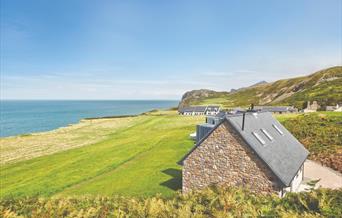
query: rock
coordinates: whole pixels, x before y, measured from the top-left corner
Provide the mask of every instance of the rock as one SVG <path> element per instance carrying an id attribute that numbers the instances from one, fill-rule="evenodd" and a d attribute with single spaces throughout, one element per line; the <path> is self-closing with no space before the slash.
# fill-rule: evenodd
<path id="1" fill-rule="evenodd" d="M 212 97 L 216 95 L 221 93 L 228 94 L 228 92 L 218 92 L 211 90 L 205 89 L 201 89 L 199 90 L 194 90 L 186 92 L 182 97 L 182 99 L 179 104 L 178 107 L 180 109 L 191 105 L 191 102 L 205 98 Z"/>

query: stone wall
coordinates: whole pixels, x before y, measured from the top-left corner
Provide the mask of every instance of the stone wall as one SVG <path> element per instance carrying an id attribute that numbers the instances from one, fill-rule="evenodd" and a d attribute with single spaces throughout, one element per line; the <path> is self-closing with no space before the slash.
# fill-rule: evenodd
<path id="1" fill-rule="evenodd" d="M 228 122 L 224 122 L 198 147 L 188 156 L 184 162 L 182 179 L 183 183 L 182 188 L 185 193 L 192 190 L 202 189 L 210 185 L 227 186 L 242 186 L 247 187 L 256 192 L 265 193 L 278 192 L 281 186 L 279 181 L 276 177 L 265 164 L 251 149 L 241 138 L 236 131 L 232 128 Z"/>

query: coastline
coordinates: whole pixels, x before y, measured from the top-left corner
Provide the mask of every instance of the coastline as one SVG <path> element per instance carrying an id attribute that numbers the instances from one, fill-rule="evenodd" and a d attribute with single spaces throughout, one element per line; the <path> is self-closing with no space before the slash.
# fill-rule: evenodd
<path id="1" fill-rule="evenodd" d="M 58 127 L 50 130 L 45 131 L 31 132 L 20 134 L 9 136 L 0 137 L 0 141 L 2 139 L 20 137 L 24 137 L 38 135 L 42 135 L 46 133 L 49 133 L 54 132 L 59 130 L 64 129 L 71 127 L 76 127 L 82 123 L 82 122 L 96 120 L 116 119 L 123 118 L 129 118 L 136 117 L 148 114 L 149 113 L 159 111 L 169 111 L 173 110 L 173 108 L 170 108 L 166 109 L 155 109 L 147 111 L 142 113 L 129 115 L 121 115 L 105 116 L 93 117 L 89 117 L 81 119 L 77 122 L 68 124 L 65 126 Z"/>
<path id="2" fill-rule="evenodd" d="M 78 128 L 82 123 L 88 121 L 97 120 L 116 119 L 121 118 L 136 117 L 141 115 L 143 114 L 140 114 L 136 115 L 131 115 L 113 116 L 95 117 L 84 118 L 79 120 L 78 122 L 68 124 L 64 126 L 59 127 L 49 130 L 43 131 L 31 132 L 20 134 L 15 135 L 7 136 L 0 137 L 0 140 L 3 139 L 9 138 L 24 137 L 39 135 L 42 135 L 55 132 L 60 130 L 64 130 L 71 127 Z"/>
<path id="3" fill-rule="evenodd" d="M 109 101 L 62 101 L 1 101 L 2 105 L 1 112 L 0 129 L 1 131 L 0 138 L 12 137 L 29 135 L 56 130 L 56 129 L 76 124 L 82 120 L 88 120 L 108 118 L 120 118 L 138 116 L 141 114 L 157 109 L 157 110 L 174 108 L 178 103 L 178 101 L 160 100 L 156 101 L 152 100 L 144 100 L 134 101 L 130 100 L 122 101 L 115 100 Z"/>
<path id="4" fill-rule="evenodd" d="M 81 119 L 79 122 L 47 131 L 36 132 L 28 134 L 22 134 L 14 136 L 2 137 L 0 139 L 0 149 L 2 152 L 0 163 L 0 165 L 10 164 L 25 160 L 71 149 L 95 144 L 106 139 L 110 138 L 112 134 L 116 134 L 121 130 L 143 122 L 151 118 L 151 114 L 155 113 L 162 114 L 170 114 L 177 115 L 176 111 L 168 109 L 158 110 L 152 110 L 135 115 L 100 117 Z"/>
<path id="5" fill-rule="evenodd" d="M 0 165 L 9 164 L 50 154 L 75 148 L 91 145 L 104 140 L 121 129 L 129 127 L 135 122 L 144 119 L 144 116 L 138 115 L 133 116 L 102 118 L 93 118 L 83 119 L 76 123 L 71 124 L 51 130 L 5 137 L 0 137 L 0 149 L 2 152 L 0 163 Z"/>

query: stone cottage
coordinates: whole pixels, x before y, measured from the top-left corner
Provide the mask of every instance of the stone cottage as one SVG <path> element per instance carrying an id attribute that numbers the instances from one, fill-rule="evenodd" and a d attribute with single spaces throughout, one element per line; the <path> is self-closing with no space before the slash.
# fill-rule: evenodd
<path id="1" fill-rule="evenodd" d="M 297 139 L 289 132 L 268 112 L 248 112 L 243 114 L 227 115 L 217 124 L 201 139 L 197 143 L 180 162 L 183 166 L 182 179 L 182 188 L 183 192 L 188 192 L 192 190 L 202 189 L 211 185 L 226 186 L 240 186 L 247 187 L 256 192 L 263 193 L 275 193 L 282 197 L 287 192 L 296 191 L 300 184 L 303 178 L 303 165 L 309 153 Z"/>

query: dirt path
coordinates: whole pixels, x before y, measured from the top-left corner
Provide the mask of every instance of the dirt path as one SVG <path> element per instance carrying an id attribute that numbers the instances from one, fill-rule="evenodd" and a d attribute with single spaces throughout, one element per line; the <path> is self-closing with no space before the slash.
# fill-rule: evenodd
<path id="1" fill-rule="evenodd" d="M 321 179 L 320 180 L 317 184 L 318 187 L 335 189 L 342 188 L 342 174 L 327 167 L 323 166 L 320 164 L 316 162 L 310 160 L 306 160 L 304 164 L 304 181 Z"/>

